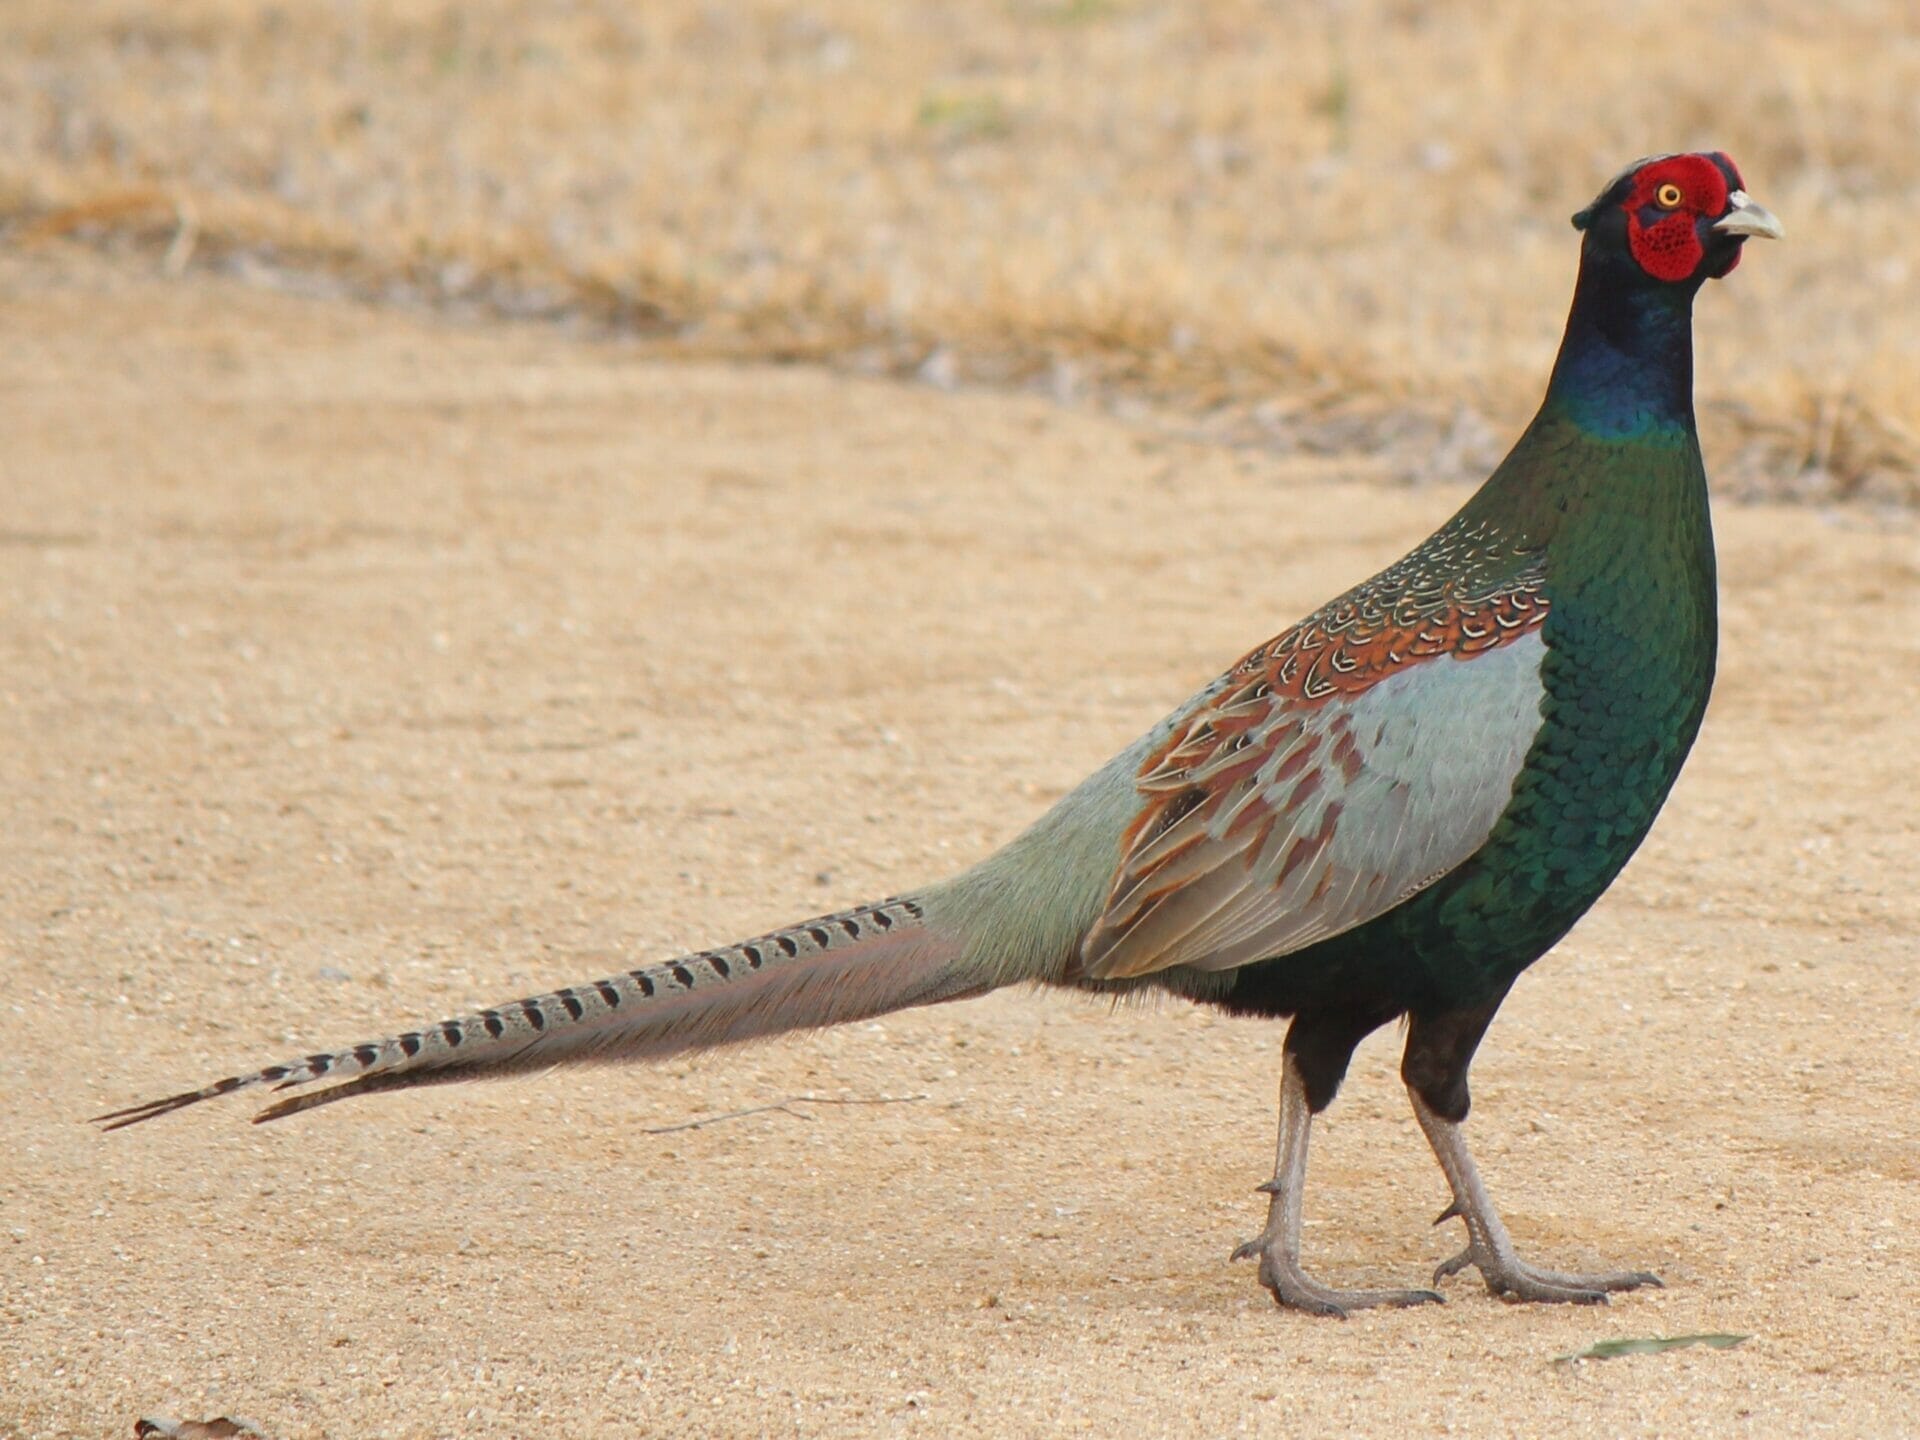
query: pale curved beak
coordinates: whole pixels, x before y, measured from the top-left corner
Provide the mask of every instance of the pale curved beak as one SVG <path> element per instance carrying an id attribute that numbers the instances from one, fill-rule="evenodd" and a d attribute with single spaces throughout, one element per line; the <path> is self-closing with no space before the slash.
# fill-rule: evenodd
<path id="1" fill-rule="evenodd" d="M 1745 237 L 1784 238 L 1784 226 L 1772 213 L 1752 200 L 1744 191 L 1734 190 L 1728 197 L 1730 212 L 1711 226 L 1717 232 Z"/>

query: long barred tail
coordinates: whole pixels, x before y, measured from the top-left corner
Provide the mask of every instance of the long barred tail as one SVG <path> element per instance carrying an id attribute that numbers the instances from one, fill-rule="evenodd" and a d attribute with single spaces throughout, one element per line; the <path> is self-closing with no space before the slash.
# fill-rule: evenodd
<path id="1" fill-rule="evenodd" d="M 283 1099 L 254 1116 L 255 1124 L 374 1091 L 525 1072 L 563 1063 L 648 1058 L 874 1016 L 902 1008 L 978 994 L 991 984 L 959 972 L 960 944 L 932 932 L 916 899 L 897 898 L 822 917 L 718 950 L 705 951 L 458 1017 L 397 1035 L 219 1080 L 205 1087 L 93 1117 L 110 1131 L 250 1087 L 268 1085 L 279 1091 L 327 1079 L 345 1082 Z"/>

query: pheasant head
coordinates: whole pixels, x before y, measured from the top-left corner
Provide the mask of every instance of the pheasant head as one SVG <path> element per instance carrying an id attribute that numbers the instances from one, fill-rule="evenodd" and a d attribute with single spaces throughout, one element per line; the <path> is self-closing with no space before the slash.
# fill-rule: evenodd
<path id="1" fill-rule="evenodd" d="M 1708 278 L 1724 278 L 1737 264 L 1748 237 L 1782 238 L 1784 231 L 1778 219 L 1748 196 L 1735 163 L 1723 152 L 1654 156 L 1636 162 L 1615 178 L 1588 207 L 1572 217 L 1574 226 L 1586 233 L 1582 257 L 1587 260 L 1624 260 L 1652 281 L 1695 289 Z"/>

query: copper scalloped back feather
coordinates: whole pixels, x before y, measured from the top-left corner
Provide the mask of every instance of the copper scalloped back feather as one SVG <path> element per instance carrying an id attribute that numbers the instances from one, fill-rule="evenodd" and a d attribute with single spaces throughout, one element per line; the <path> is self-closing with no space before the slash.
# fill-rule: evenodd
<path id="1" fill-rule="evenodd" d="M 1134 976 L 1176 965 L 1218 970 L 1273 957 L 1364 922 L 1405 899 L 1468 857 L 1491 833 L 1540 722 L 1540 628 L 1550 608 L 1537 552 L 1505 539 L 1484 521 L 1455 520 L 1409 556 L 1244 657 L 1142 762 L 1135 782 L 1145 803 L 1122 839 L 1123 856 L 1106 907 L 1081 949 L 1082 973 L 1099 980 Z"/>

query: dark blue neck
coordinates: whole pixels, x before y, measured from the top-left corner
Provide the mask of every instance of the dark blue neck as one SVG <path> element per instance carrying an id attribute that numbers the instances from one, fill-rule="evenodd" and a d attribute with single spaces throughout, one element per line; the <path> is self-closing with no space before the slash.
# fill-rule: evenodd
<path id="1" fill-rule="evenodd" d="M 1647 278 L 1628 258 L 1584 254 L 1565 335 L 1542 410 L 1562 413 L 1591 433 L 1604 438 L 1648 437 L 1693 431 L 1691 308 L 1698 284 L 1665 284 Z"/>

